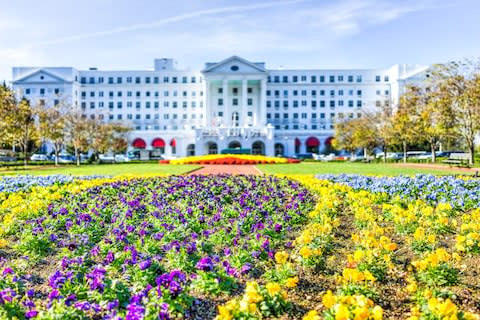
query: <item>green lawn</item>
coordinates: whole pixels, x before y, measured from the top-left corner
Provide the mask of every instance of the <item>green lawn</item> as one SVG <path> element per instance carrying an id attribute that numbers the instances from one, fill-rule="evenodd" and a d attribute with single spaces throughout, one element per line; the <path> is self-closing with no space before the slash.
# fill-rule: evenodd
<path id="1" fill-rule="evenodd" d="M 0 175 L 13 175 L 20 174 L 43 175 L 57 174 L 76 175 L 112 175 L 135 174 L 179 174 L 186 173 L 201 167 L 197 165 L 167 165 L 155 163 L 137 163 L 131 164 L 126 163 L 122 164 L 113 164 L 91 165 L 82 165 L 78 167 L 72 165 L 68 165 L 57 167 L 45 167 L 41 168 L 37 167 L 31 167 L 26 170 L 0 171 Z"/>
<path id="2" fill-rule="evenodd" d="M 347 162 L 343 163 L 337 162 L 321 163 L 303 162 L 305 163 L 293 164 L 285 164 L 259 165 L 256 167 L 266 174 L 340 174 L 344 173 L 351 174 L 378 175 L 387 175 L 391 176 L 405 174 L 403 175 L 426 174 L 442 175 L 455 174 L 473 174 L 474 172 L 470 173 L 457 170 L 451 170 L 447 167 L 444 169 L 433 169 L 419 168 L 403 167 L 394 164 L 372 163 L 353 163 Z"/>

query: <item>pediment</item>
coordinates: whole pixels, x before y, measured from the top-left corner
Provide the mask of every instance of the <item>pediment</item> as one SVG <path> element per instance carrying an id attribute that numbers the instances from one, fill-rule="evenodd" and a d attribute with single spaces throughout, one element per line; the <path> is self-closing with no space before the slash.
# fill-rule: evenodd
<path id="1" fill-rule="evenodd" d="M 59 76 L 47 71 L 42 69 L 38 69 L 19 78 L 14 81 L 15 84 L 24 83 L 63 83 L 68 82 L 68 81 Z"/>
<path id="2" fill-rule="evenodd" d="M 233 56 L 217 63 L 207 63 L 205 69 L 201 72 L 206 73 L 227 73 L 231 74 L 238 73 L 250 73 L 248 74 L 257 73 L 265 73 L 264 63 L 254 63 L 244 59 L 237 56 Z"/>

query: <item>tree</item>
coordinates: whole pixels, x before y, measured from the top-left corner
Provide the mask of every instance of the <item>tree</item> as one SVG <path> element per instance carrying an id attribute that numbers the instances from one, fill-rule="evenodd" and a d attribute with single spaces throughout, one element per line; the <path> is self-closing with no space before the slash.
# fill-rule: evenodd
<path id="1" fill-rule="evenodd" d="M 88 123 L 86 117 L 80 112 L 72 108 L 68 113 L 65 114 L 65 136 L 67 143 L 73 147 L 75 155 L 77 167 L 80 165 L 80 150 L 88 148 L 88 142 L 87 131 Z"/>
<path id="2" fill-rule="evenodd" d="M 415 86 L 407 86 L 406 92 L 400 97 L 399 103 L 396 111 L 393 115 L 393 136 L 396 142 L 398 142 L 402 145 L 403 153 L 403 161 L 407 162 L 407 152 L 408 144 L 414 142 L 415 139 L 418 139 L 417 130 L 418 132 L 418 107 L 422 99 L 422 93 L 419 87 Z"/>
<path id="3" fill-rule="evenodd" d="M 439 85 L 437 90 L 438 98 L 438 104 L 444 107 L 451 109 L 451 113 L 454 117 L 455 129 L 464 141 L 468 151 L 470 164 L 474 164 L 475 138 L 480 131 L 480 62 L 476 61 L 467 60 L 458 62 L 451 62 L 441 65 L 436 65 L 431 75 L 438 81 Z"/>
<path id="4" fill-rule="evenodd" d="M 9 132 L 10 130 L 10 123 L 6 120 L 10 120 L 9 116 L 14 112 L 16 104 L 14 92 L 4 83 L 0 86 L 0 119 L 3 119 L 0 122 L 0 144 L 12 144 L 12 138 Z"/>
<path id="5" fill-rule="evenodd" d="M 30 105 L 29 101 L 27 99 L 23 98 L 15 107 L 13 111 L 7 115 L 3 120 L 6 124 L 8 128 L 7 133 L 7 139 L 14 144 L 18 144 L 22 149 L 24 157 L 24 162 L 25 168 L 28 164 L 28 148 L 31 143 L 36 144 L 38 141 L 38 127 L 36 121 L 36 112 Z"/>
<path id="6" fill-rule="evenodd" d="M 375 121 L 372 121 L 374 115 L 364 114 L 364 116 L 360 118 L 339 122 L 335 126 L 335 135 L 334 144 L 336 149 L 344 149 L 350 152 L 353 152 L 358 149 L 363 148 L 365 151 L 365 155 L 368 154 L 368 150 L 372 150 L 379 142 Z"/>
<path id="7" fill-rule="evenodd" d="M 39 124 L 40 136 L 51 143 L 54 149 L 55 155 L 55 165 L 58 166 L 58 156 L 61 149 L 65 141 L 65 137 L 66 133 L 65 129 L 66 121 L 66 111 L 63 105 L 58 104 L 52 107 L 48 107 L 40 106 L 38 110 L 39 120 Z"/>

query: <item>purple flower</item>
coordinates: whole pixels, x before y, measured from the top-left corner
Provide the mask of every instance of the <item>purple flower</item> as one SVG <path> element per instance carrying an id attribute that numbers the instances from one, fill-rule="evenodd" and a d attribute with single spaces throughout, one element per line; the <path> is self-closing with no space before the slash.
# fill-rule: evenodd
<path id="1" fill-rule="evenodd" d="M 105 263 L 107 264 L 111 264 L 115 259 L 113 252 L 109 251 L 107 254 L 107 255 L 105 259 Z"/>
<path id="2" fill-rule="evenodd" d="M 274 229 L 276 233 L 277 233 L 281 232 L 283 227 L 282 225 L 277 223 L 276 225 L 275 223 Z"/>
<path id="3" fill-rule="evenodd" d="M 12 268 L 8 267 L 7 267 L 3 270 L 2 275 L 4 276 L 8 274 L 13 274 L 14 272 Z"/>
<path id="4" fill-rule="evenodd" d="M 198 270 L 207 271 L 213 271 L 214 267 L 214 266 L 213 262 L 211 258 L 207 256 L 202 258 L 197 262 L 196 267 Z"/>
<path id="5" fill-rule="evenodd" d="M 140 270 L 144 270 L 149 268 L 151 265 L 151 260 L 149 259 L 142 261 L 139 265 Z"/>
<path id="6" fill-rule="evenodd" d="M 32 310 L 31 310 L 25 313 L 25 317 L 28 319 L 36 317 L 38 315 L 38 311 L 34 309 Z"/>

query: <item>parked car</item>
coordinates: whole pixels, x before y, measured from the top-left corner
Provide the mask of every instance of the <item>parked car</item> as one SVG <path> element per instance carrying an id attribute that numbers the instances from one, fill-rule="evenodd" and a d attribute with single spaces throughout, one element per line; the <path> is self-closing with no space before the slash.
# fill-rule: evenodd
<path id="1" fill-rule="evenodd" d="M 386 159 L 397 160 L 398 160 L 402 159 L 403 155 L 402 153 L 388 152 L 387 151 Z M 377 159 L 382 159 L 384 157 L 384 153 L 382 151 L 381 153 L 377 153 L 376 156 Z"/>
<path id="2" fill-rule="evenodd" d="M 293 158 L 302 160 L 307 159 L 312 159 L 313 157 L 312 153 L 306 153 L 304 154 L 295 154 L 293 157 Z"/>
<path id="3" fill-rule="evenodd" d="M 31 161 L 48 161 L 49 159 L 47 155 L 45 154 L 33 154 L 30 158 Z"/>
<path id="4" fill-rule="evenodd" d="M 99 157 L 99 162 L 102 163 L 113 163 L 115 162 L 115 158 L 113 154 L 100 154 Z"/>
<path id="5" fill-rule="evenodd" d="M 420 155 L 412 157 L 419 160 L 431 160 L 432 156 L 432 153 L 431 152 L 427 152 Z"/>
<path id="6" fill-rule="evenodd" d="M 76 162 L 75 156 L 68 154 L 59 154 L 58 159 L 58 163 L 62 163 L 65 164 L 72 163 Z M 53 158 L 55 159 L 55 155 Z"/>
<path id="7" fill-rule="evenodd" d="M 114 158 L 115 162 L 127 162 L 131 161 L 129 157 L 127 155 L 121 154 L 116 154 Z"/>

